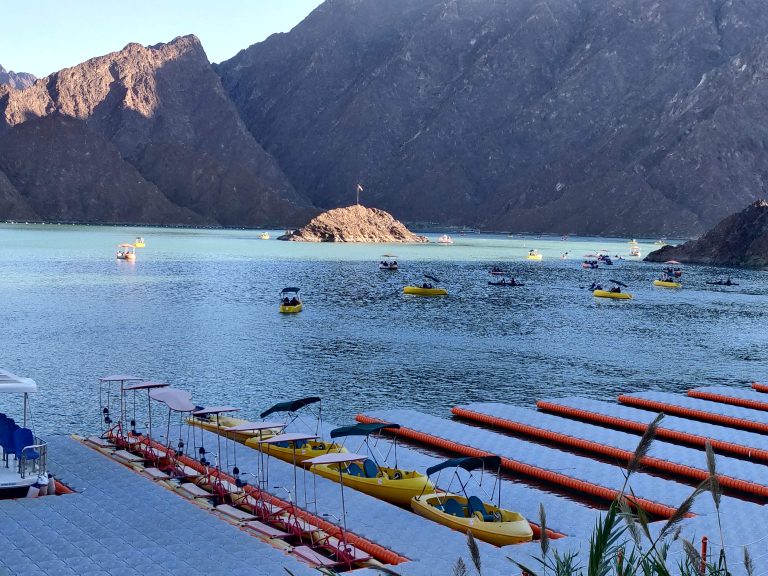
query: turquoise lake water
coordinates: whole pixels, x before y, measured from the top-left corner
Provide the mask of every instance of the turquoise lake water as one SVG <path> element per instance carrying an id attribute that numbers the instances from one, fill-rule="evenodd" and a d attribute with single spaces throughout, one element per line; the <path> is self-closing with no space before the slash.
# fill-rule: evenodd
<path id="1" fill-rule="evenodd" d="M 197 404 L 224 403 L 240 406 L 247 418 L 278 401 L 314 394 L 324 397 L 324 414 L 339 423 L 351 421 L 356 412 L 375 408 L 410 407 L 445 417 L 453 404 L 474 401 L 500 401 L 531 407 L 538 398 L 573 395 L 610 399 L 627 390 L 661 389 L 679 392 L 696 385 L 739 384 L 768 378 L 768 276 L 763 272 L 685 266 L 683 290 L 656 289 L 650 284 L 662 267 L 628 259 L 627 239 L 509 237 L 500 235 L 454 235 L 455 245 L 357 245 L 292 243 L 260 240 L 258 231 L 16 225 L 0 225 L 0 367 L 36 379 L 42 391 L 33 404 L 36 428 L 42 433 L 87 432 L 98 427 L 97 377 L 109 373 L 131 373 L 191 390 Z M 636 298 L 630 301 L 597 300 L 585 288 L 593 279 L 625 281 Z M 433 300 L 402 295 L 404 284 L 421 281 L 424 272 L 437 276 L 450 296 Z M 292 317 L 277 313 L 277 295 L 282 286 L 301 286 L 305 311 Z M 604 248 L 627 259 L 592 272 L 581 268 L 582 255 Z M 115 245 L 143 234 L 147 243 L 134 264 L 114 260 Z M 492 264 L 510 270 L 526 287 L 510 288 L 488 286 Z M 399 272 L 378 271 L 378 262 L 387 251 L 398 255 Z M 741 286 L 728 288 L 709 286 L 704 281 L 731 274 Z M 531 247 L 545 255 L 541 263 L 524 259 Z M 652 241 L 641 242 L 643 255 L 654 248 Z"/>

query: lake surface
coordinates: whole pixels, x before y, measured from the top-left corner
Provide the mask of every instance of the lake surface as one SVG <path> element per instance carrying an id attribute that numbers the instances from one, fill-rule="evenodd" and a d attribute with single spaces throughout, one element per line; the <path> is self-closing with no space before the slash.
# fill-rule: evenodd
<path id="1" fill-rule="evenodd" d="M 374 408 L 410 407 L 445 417 L 453 404 L 474 401 L 500 401 L 531 407 L 538 398 L 573 395 L 612 399 L 624 391 L 658 389 L 681 392 L 694 385 L 739 384 L 768 378 L 768 276 L 763 272 L 684 266 L 684 290 L 656 289 L 650 284 L 662 266 L 627 260 L 593 271 L 581 269 L 582 255 L 604 248 L 628 258 L 627 239 L 509 237 L 498 235 L 454 236 L 455 245 L 356 245 L 291 243 L 259 240 L 257 231 L 18 225 L 0 225 L 0 367 L 36 379 L 42 390 L 32 406 L 39 433 L 89 432 L 98 427 L 97 377 L 110 373 L 130 373 L 191 390 L 198 404 L 224 403 L 240 406 L 249 418 L 275 402 L 312 394 L 322 395 L 324 414 L 339 423 L 350 422 L 356 412 Z M 636 298 L 630 301 L 597 300 L 585 288 L 594 278 L 606 282 L 609 277 L 624 281 Z M 425 271 L 441 279 L 450 296 L 432 299 L 403 296 L 403 285 L 421 281 Z M 285 286 L 300 286 L 305 310 L 296 316 L 277 313 L 277 293 Z M 115 246 L 140 234 L 147 240 L 135 263 L 114 260 Z M 488 269 L 494 264 L 509 270 L 527 286 L 516 288 L 488 286 Z M 378 271 L 377 264 L 384 252 L 395 252 L 402 269 L 397 272 Z M 741 286 L 728 288 L 705 285 L 705 281 L 730 274 Z M 526 261 L 525 256 L 532 247 L 544 254 L 543 262 Z M 654 248 L 651 241 L 641 243 L 643 255 Z M 0 397 L 0 412 L 8 400 Z"/>

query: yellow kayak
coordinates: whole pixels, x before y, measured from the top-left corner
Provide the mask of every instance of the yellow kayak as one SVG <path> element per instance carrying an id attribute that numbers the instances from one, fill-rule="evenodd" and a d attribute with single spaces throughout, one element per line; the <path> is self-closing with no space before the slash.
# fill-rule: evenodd
<path id="1" fill-rule="evenodd" d="M 444 296 L 448 294 L 447 290 L 440 288 L 425 288 L 414 286 L 405 286 L 403 289 L 404 294 L 407 294 L 419 296 Z"/>
<path id="2" fill-rule="evenodd" d="M 442 493 L 414 497 L 411 501 L 411 509 L 419 515 L 463 533 L 471 531 L 475 538 L 499 546 L 528 542 L 532 540 L 533 532 L 529 523 L 521 514 L 494 506 L 483 502 L 478 498 L 472 496 L 468 499 L 454 493 Z"/>
<path id="3" fill-rule="evenodd" d="M 614 292 L 603 290 L 593 290 L 593 296 L 602 298 L 621 299 L 631 299 L 632 295 L 628 293 L 620 292 Z"/>
<path id="4" fill-rule="evenodd" d="M 368 459 L 360 464 L 354 463 L 348 465 L 340 464 L 316 464 L 309 469 L 323 477 L 339 482 L 339 466 L 342 466 L 343 484 L 347 486 L 390 503 L 402 506 L 408 506 L 412 498 L 424 494 L 430 494 L 434 492 L 434 488 L 427 476 L 415 471 L 408 471 L 397 468 L 378 466 L 372 460 Z"/>
<path id="5" fill-rule="evenodd" d="M 674 282 L 658 280 L 654 280 L 653 283 L 654 287 L 655 286 L 670 288 L 679 288 L 683 285 L 682 284 L 678 282 Z"/>
<path id="6" fill-rule="evenodd" d="M 295 459 L 296 463 L 300 463 L 304 461 L 327 453 L 340 452 L 348 452 L 345 448 L 339 444 L 334 442 L 326 442 L 322 440 L 302 440 L 295 442 L 287 442 L 279 444 L 272 444 L 262 443 L 258 437 L 251 437 L 245 441 L 245 445 L 261 451 L 268 455 L 272 456 L 289 463 L 294 463 L 294 444 L 295 446 Z"/>
<path id="7" fill-rule="evenodd" d="M 290 305 L 286 305 L 280 304 L 279 308 L 279 312 L 289 314 L 294 313 L 298 313 L 302 311 L 302 303 L 292 306 Z"/>

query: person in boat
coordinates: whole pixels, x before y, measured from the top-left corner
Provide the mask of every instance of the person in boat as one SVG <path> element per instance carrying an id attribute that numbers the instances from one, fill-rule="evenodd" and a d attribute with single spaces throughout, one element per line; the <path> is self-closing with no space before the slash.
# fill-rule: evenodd
<path id="1" fill-rule="evenodd" d="M 397 265 L 397 261 L 394 261 L 389 265 L 392 266 L 396 267 Z"/>
<path id="2" fill-rule="evenodd" d="M 510 285 L 515 286 L 519 285 L 513 276 L 510 280 Z"/>
<path id="3" fill-rule="evenodd" d="M 610 292 L 615 293 L 621 293 L 621 290 L 619 286 L 617 285 L 615 285 L 611 287 Z"/>
<path id="4" fill-rule="evenodd" d="M 284 306 L 289 306 L 290 304 L 290 300 L 288 297 L 284 297 L 282 303 Z"/>
<path id="5" fill-rule="evenodd" d="M 294 296 L 295 297 L 291 298 L 290 303 L 291 306 L 297 306 L 299 303 L 298 299 Z"/>

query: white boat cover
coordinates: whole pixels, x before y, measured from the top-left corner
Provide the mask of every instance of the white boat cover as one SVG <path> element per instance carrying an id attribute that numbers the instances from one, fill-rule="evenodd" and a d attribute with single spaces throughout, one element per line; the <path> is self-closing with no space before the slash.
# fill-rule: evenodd
<path id="1" fill-rule="evenodd" d="M 167 387 L 170 385 L 165 382 L 143 381 L 136 384 L 132 384 L 124 387 L 124 390 L 128 391 L 129 390 L 150 389 Z"/>
<path id="2" fill-rule="evenodd" d="M 138 377 L 127 375 L 107 375 L 98 379 L 102 382 L 116 382 L 135 381 L 144 380 Z"/>
<path id="3" fill-rule="evenodd" d="M 292 442 L 304 440 L 309 440 L 318 438 L 318 435 L 314 434 L 296 433 L 287 433 L 283 434 L 277 435 L 264 440 L 261 440 L 260 443 L 274 444 L 284 442 Z"/>
<path id="4" fill-rule="evenodd" d="M 32 379 L 18 376 L 7 371 L 0 369 L 0 393 L 33 393 L 39 391 L 36 382 Z"/>
<path id="5" fill-rule="evenodd" d="M 196 407 L 191 400 L 191 393 L 187 391 L 168 387 L 156 388 L 150 390 L 149 394 L 152 399 L 162 402 L 168 406 L 172 410 L 182 412 L 190 412 L 194 411 Z"/>
<path id="6" fill-rule="evenodd" d="M 205 407 L 199 410 L 195 410 L 193 413 L 194 416 L 200 416 L 212 414 L 218 414 L 228 412 L 235 412 L 241 410 L 237 407 L 225 406 L 213 406 L 211 407 Z"/>
<path id="7" fill-rule="evenodd" d="M 350 453 L 328 453 L 305 460 L 304 462 L 312 465 L 319 464 L 348 463 L 367 460 L 365 459 L 369 458 L 365 455 Z"/>

